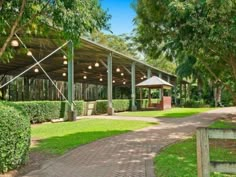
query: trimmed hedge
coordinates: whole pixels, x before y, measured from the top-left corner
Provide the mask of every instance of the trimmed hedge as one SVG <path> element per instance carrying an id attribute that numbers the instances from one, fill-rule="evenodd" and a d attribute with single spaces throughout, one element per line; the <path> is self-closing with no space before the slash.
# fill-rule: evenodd
<path id="1" fill-rule="evenodd" d="M 184 107 L 191 108 L 198 108 L 205 107 L 209 107 L 209 106 L 205 104 L 204 100 L 197 101 L 193 100 L 188 100 L 184 103 Z"/>
<path id="2" fill-rule="evenodd" d="M 62 118 L 66 117 L 67 111 L 67 104 L 66 102 L 56 101 L 26 101 L 24 102 L 14 102 L 14 104 L 15 104 L 23 109 L 30 118 L 31 123 L 40 123 L 44 122 L 49 121 L 52 119 Z M 75 107 L 76 112 L 77 110 L 77 115 L 83 115 L 84 107 L 84 102 L 82 101 L 75 101 L 76 106 Z"/>
<path id="3" fill-rule="evenodd" d="M 131 109 L 131 100 L 129 99 L 115 99 L 112 101 L 113 105 L 114 111 L 117 112 L 127 111 Z M 96 103 L 96 114 L 103 114 L 107 112 L 108 103 L 107 100 L 97 100 Z M 148 99 L 143 99 L 142 102 L 142 108 L 147 108 L 148 106 Z M 137 99 L 136 102 L 137 109 L 141 109 L 141 100 Z M 157 101 L 156 99 L 153 101 Z"/>
<path id="4" fill-rule="evenodd" d="M 28 155 L 30 143 L 30 120 L 29 118 L 21 109 L 14 105 L 4 102 L 0 102 L 0 173 L 3 173 L 16 168 L 25 163 L 28 158 Z"/>

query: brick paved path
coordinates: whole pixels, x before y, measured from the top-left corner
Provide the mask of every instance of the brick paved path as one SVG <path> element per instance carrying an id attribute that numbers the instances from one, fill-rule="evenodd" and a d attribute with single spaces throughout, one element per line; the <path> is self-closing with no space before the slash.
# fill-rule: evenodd
<path id="1" fill-rule="evenodd" d="M 30 177 L 154 177 L 153 162 L 152 160 L 156 153 L 160 151 L 160 149 L 178 140 L 183 139 L 195 132 L 196 127 L 207 125 L 217 118 L 219 118 L 229 113 L 236 113 L 236 108 L 224 108 L 217 110 L 211 111 L 187 118 L 181 119 L 163 119 L 159 120 L 161 124 L 160 125 L 151 127 L 121 135 L 104 139 L 85 145 L 73 150 L 66 154 L 44 165 L 40 170 L 34 171 L 25 176 Z"/>

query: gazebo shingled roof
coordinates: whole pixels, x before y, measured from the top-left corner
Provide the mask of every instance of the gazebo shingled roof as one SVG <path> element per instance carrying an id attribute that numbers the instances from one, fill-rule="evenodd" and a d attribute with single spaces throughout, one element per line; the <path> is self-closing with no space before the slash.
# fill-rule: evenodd
<path id="1" fill-rule="evenodd" d="M 148 88 L 154 88 L 169 87 L 173 87 L 173 85 L 160 78 L 156 76 L 152 76 L 152 77 L 136 85 L 137 87 Z"/>

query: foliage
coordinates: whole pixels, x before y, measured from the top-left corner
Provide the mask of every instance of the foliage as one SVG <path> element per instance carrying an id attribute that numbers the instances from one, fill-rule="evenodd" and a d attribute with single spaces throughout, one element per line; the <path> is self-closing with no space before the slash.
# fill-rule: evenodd
<path id="1" fill-rule="evenodd" d="M 52 119 L 62 118 L 66 117 L 67 113 L 67 104 L 66 102 L 54 101 L 26 101 L 22 102 L 15 102 L 13 103 L 25 110 L 26 113 L 30 118 L 31 123 L 40 123 L 44 122 L 49 121 Z M 83 115 L 84 107 L 84 102 L 82 101 L 75 101 L 76 107 L 75 105 L 76 112 L 77 110 L 77 115 Z"/>
<path id="2" fill-rule="evenodd" d="M 131 100 L 129 99 L 114 99 L 112 100 L 114 111 L 116 112 L 120 112 L 127 111 L 131 109 Z M 96 103 L 96 114 L 100 114 L 108 112 L 107 111 L 107 107 L 108 105 L 107 100 L 97 100 Z M 143 99 L 141 104 L 141 100 L 136 99 L 138 100 L 136 100 L 136 105 L 138 109 L 141 109 L 141 105 L 142 103 L 142 108 L 147 108 L 148 106 L 148 99 Z M 156 99 L 155 100 L 156 102 Z"/>
<path id="3" fill-rule="evenodd" d="M 235 49 L 236 27 L 236 11 L 234 10 L 236 6 L 236 0 L 216 1 L 203 0 L 201 1 L 186 1 L 178 0 L 174 1 L 168 0 L 162 0 L 158 1 L 152 0 L 148 1 L 144 0 L 138 0 L 135 5 L 135 9 L 138 15 L 136 19 L 137 27 L 137 39 L 142 45 L 143 50 L 151 57 L 156 58 L 163 52 L 171 59 L 177 60 L 177 64 L 182 63 L 182 60 L 196 58 L 198 67 L 202 67 L 214 81 L 220 81 L 230 92 L 233 96 L 236 103 L 236 95 L 234 91 L 235 88 L 236 74 L 235 70 L 236 66 L 236 53 Z M 185 69 L 189 69 L 186 66 Z"/>
<path id="4" fill-rule="evenodd" d="M 41 139 L 38 145 L 34 147 L 33 146 L 33 150 L 42 151 L 51 153 L 56 154 L 62 154 L 72 149 L 77 147 L 97 140 L 103 138 L 116 135 L 130 131 L 143 128 L 151 125 L 154 123 L 150 123 L 141 121 L 135 121 L 113 120 L 109 120 L 95 119 L 91 120 L 83 119 L 76 122 L 66 122 L 54 124 L 45 124 L 34 126 L 32 128 L 32 138 L 39 138 Z"/>
<path id="5" fill-rule="evenodd" d="M 94 31 L 93 33 L 89 34 L 86 35 L 87 38 L 97 43 L 101 44 L 117 51 L 127 55 L 131 57 L 138 57 L 138 54 L 136 50 L 136 46 L 134 42 L 131 39 L 131 37 L 125 34 L 121 35 L 105 34 L 99 31 Z"/>
<path id="6" fill-rule="evenodd" d="M 206 107 L 207 106 L 204 101 L 204 100 L 197 101 L 193 100 L 188 100 L 184 103 L 184 107 L 189 108 L 197 108 Z"/>
<path id="7" fill-rule="evenodd" d="M 82 34 L 103 28 L 108 29 L 107 21 L 110 17 L 107 13 L 103 11 L 98 0 L 83 1 L 81 0 L 43 0 L 45 1 L 38 0 L 34 1 L 18 0 L 7 1 L 3 0 L 0 4 L 0 34 L 6 36 L 3 42 L 3 46 L 0 51 L 0 58 L 5 60 L 9 60 L 12 56 L 12 50 L 9 44 L 11 40 L 15 33 L 24 31 L 27 33 L 20 35 L 24 35 L 30 38 L 34 35 L 48 35 L 48 27 L 59 29 L 54 35 L 63 38 L 61 39 L 71 40 L 77 43 L 79 38 Z"/>
<path id="8" fill-rule="evenodd" d="M 211 108 L 172 108 L 172 109 L 161 111 L 144 111 L 128 112 L 120 113 L 119 115 L 127 116 L 138 117 L 147 117 L 164 118 L 183 118 L 197 114 L 211 110 L 213 109 Z"/>
<path id="9" fill-rule="evenodd" d="M 1 102 L 0 105 L 0 116 L 1 114 L 0 123 L 0 173 L 9 171 L 10 170 L 14 169 L 25 163 L 28 158 L 28 154 L 30 143 L 30 124 L 29 117 L 25 114 L 18 108 L 13 105 L 10 104 L 5 102 Z"/>

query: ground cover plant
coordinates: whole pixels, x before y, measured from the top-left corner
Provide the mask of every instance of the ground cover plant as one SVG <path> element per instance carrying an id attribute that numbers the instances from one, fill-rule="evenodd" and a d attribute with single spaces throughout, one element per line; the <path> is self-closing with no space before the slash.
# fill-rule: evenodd
<path id="1" fill-rule="evenodd" d="M 172 108 L 172 109 L 161 111 L 145 111 L 127 112 L 120 113 L 117 115 L 128 116 L 146 117 L 164 118 L 182 118 L 194 115 L 200 113 L 208 111 L 214 109 L 212 108 Z"/>
<path id="2" fill-rule="evenodd" d="M 194 137 L 172 145 L 168 147 L 155 157 L 155 171 L 157 176 L 164 177 L 180 177 L 178 176 L 185 177 L 197 177 L 197 166 L 196 143 L 196 137 Z M 215 141 L 210 141 L 210 159 L 213 161 L 223 161 L 236 162 L 236 150 L 225 147 L 219 146 L 220 144 Z M 233 125 L 235 129 L 235 124 L 220 120 L 211 125 L 212 128 L 232 128 Z M 211 173 L 211 177 L 236 177 L 236 173 L 235 175 L 215 173 Z"/>
<path id="3" fill-rule="evenodd" d="M 68 122 L 52 124 L 53 123 L 47 123 L 39 125 L 32 125 L 32 139 L 37 139 L 38 141 L 34 147 L 32 147 L 32 151 L 40 151 L 48 153 L 57 154 L 62 154 L 68 151 L 81 145 L 89 143 L 99 139 L 120 134 L 123 133 L 153 125 L 154 123 L 147 122 L 141 121 L 130 121 L 118 120 L 88 119 L 84 119 L 76 122 Z"/>

